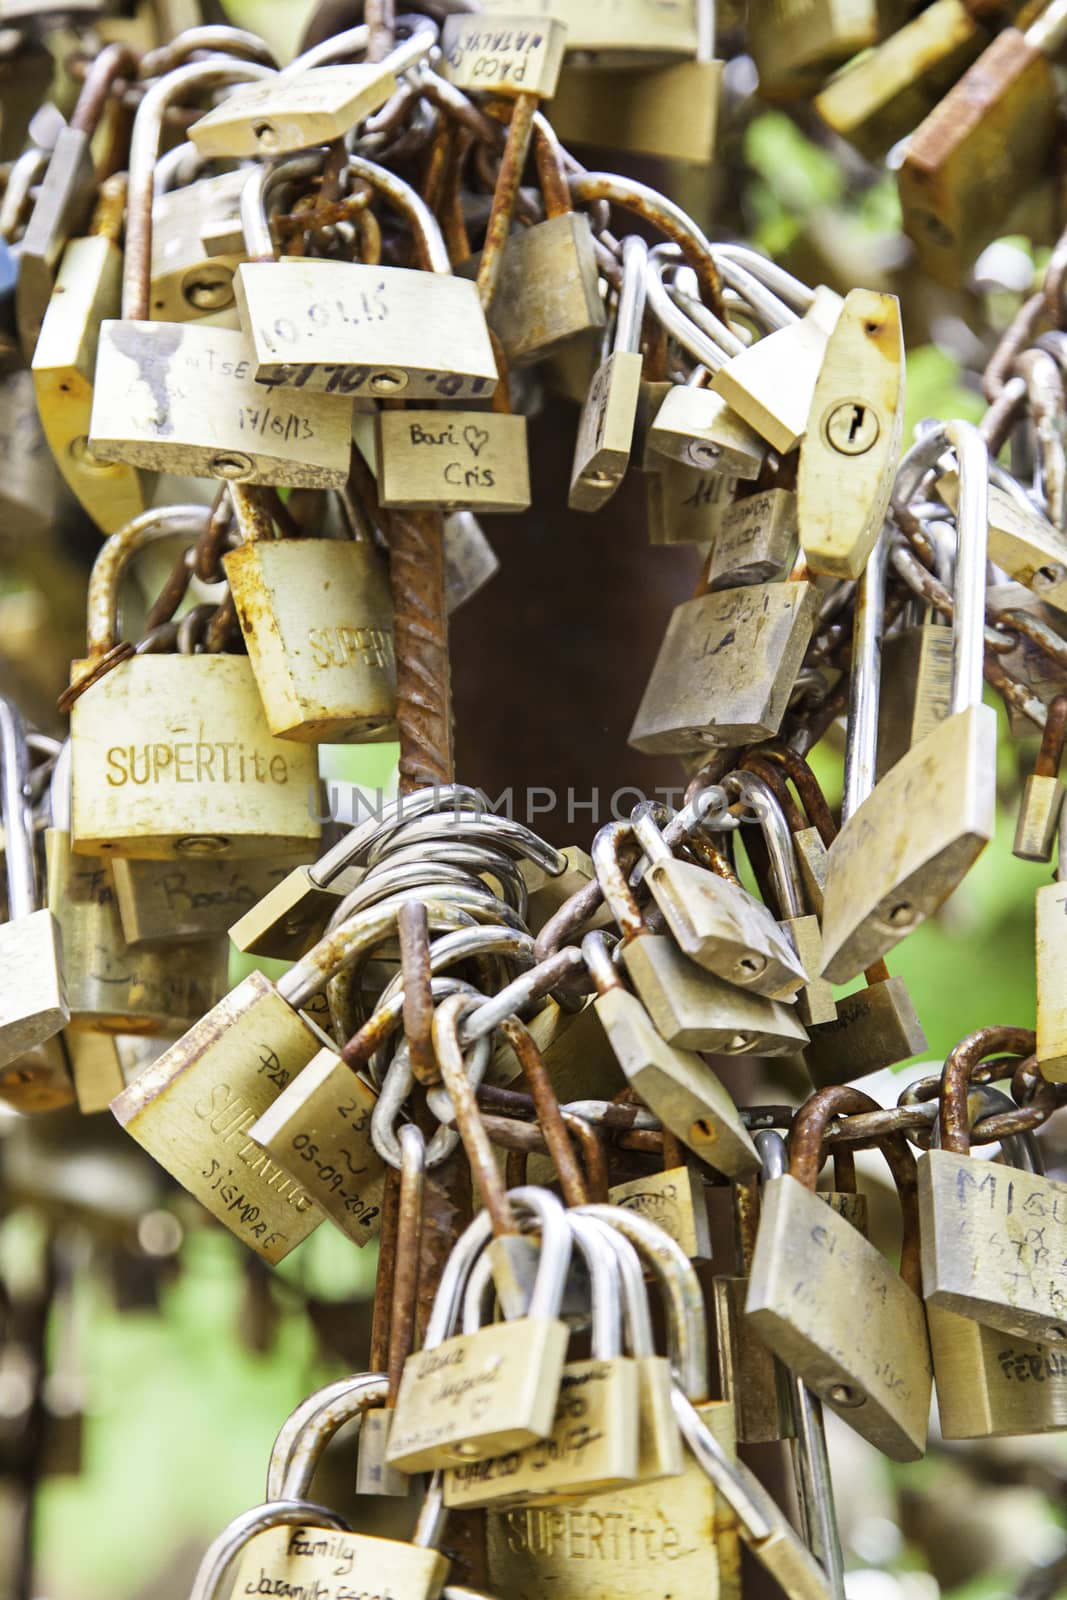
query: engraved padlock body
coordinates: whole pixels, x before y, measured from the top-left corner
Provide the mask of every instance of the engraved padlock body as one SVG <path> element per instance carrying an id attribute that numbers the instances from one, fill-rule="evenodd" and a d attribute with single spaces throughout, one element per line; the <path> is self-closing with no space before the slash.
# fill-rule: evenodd
<path id="1" fill-rule="evenodd" d="M 271 735 L 249 659 L 224 655 L 145 655 L 123 660 L 81 691 L 70 712 L 73 759 L 72 844 L 74 851 L 94 855 L 125 854 L 160 859 L 202 855 L 222 857 L 304 853 L 319 837 L 316 754 Z M 106 541 L 89 580 L 89 660 L 73 665 L 73 678 L 94 670 L 118 639 L 117 586 L 130 559 L 145 545 L 176 535 L 197 538 L 207 515 L 206 507 L 180 507 L 146 513 Z"/>
<path id="2" fill-rule="evenodd" d="M 505 1455 L 447 1469 L 444 1484 L 444 1504 L 454 1508 L 555 1503 L 618 1487 L 638 1476 L 638 1422 L 639 1376 L 636 1363 L 622 1355 L 621 1284 L 613 1250 L 593 1219 L 567 1214 L 576 1247 L 586 1263 L 591 1294 L 592 1356 L 564 1364 L 552 1428 L 544 1439 Z M 489 1258 L 483 1255 L 468 1280 L 464 1309 L 464 1332 L 474 1332 L 481 1320 L 482 1277 L 489 1277 Z"/>
<path id="3" fill-rule="evenodd" d="M 1067 1300 L 1056 1242 L 1067 1209 L 1067 1185 L 1038 1173 L 1002 1167 L 970 1155 L 970 1128 L 966 1101 L 971 1072 L 980 1059 L 999 1047 L 1026 1056 L 1032 1051 L 1034 1035 L 1025 1029 L 997 1028 L 967 1038 L 950 1053 L 943 1072 L 940 1105 L 940 1147 L 923 1152 L 919 1162 L 923 1292 L 929 1303 L 1007 1334 L 1061 1348 L 1067 1340 Z"/>
<path id="4" fill-rule="evenodd" d="M 407 1472 L 486 1459 L 547 1437 L 552 1427 L 570 1332 L 559 1314 L 571 1251 L 571 1234 L 561 1207 L 547 1192 L 520 1188 L 509 1193 L 512 1204 L 536 1204 L 542 1231 L 537 1275 L 527 1314 L 464 1334 L 450 1334 L 460 1308 L 447 1276 L 439 1289 L 422 1349 L 407 1358 L 397 1399 L 388 1452 L 389 1463 Z M 488 1236 L 488 1228 L 477 1219 L 471 1226 Z M 483 1397 L 476 1408 L 469 1399 L 472 1393 Z"/>
<path id="5" fill-rule="evenodd" d="M 815 1179 L 821 1160 L 821 1128 L 807 1150 L 799 1139 L 794 1124 L 788 1173 L 765 1184 L 745 1311 L 762 1340 L 830 1409 L 895 1461 L 916 1460 L 924 1454 L 931 1390 L 931 1370 L 923 1302 L 918 1292 L 914 1159 L 903 1142 L 888 1149 L 905 1219 L 903 1266 L 914 1288 L 856 1228 L 815 1193 Z M 875 1105 L 858 1091 L 842 1090 L 856 1107 Z"/>
<path id="6" fill-rule="evenodd" d="M 256 508 L 240 490 L 234 490 L 244 542 L 224 555 L 223 563 L 271 733 L 278 738 L 314 744 L 325 742 L 346 743 L 389 732 L 395 716 L 396 681 L 390 588 L 378 554 L 368 540 L 325 538 L 273 538 Z"/>
<path id="7" fill-rule="evenodd" d="M 929 1302 L 927 1311 L 942 1436 L 948 1439 L 1016 1436 L 1064 1430 L 1067 1426 L 1067 1352 L 1051 1343 L 1019 1338 Z M 1007 1165 L 1039 1175 L 1043 1172 L 1038 1144 L 1032 1134 L 1011 1137 L 1001 1142 L 1001 1160 L 988 1164 L 999 1176 Z M 1010 1097 L 984 1084 L 974 1091 L 975 1102 L 969 1100 L 968 1115 L 975 1103 L 981 1115 L 1013 1110 Z"/>

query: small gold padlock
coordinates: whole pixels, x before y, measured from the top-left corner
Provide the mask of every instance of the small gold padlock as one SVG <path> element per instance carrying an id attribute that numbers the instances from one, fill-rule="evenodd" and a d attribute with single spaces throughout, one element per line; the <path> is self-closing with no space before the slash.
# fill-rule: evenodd
<path id="1" fill-rule="evenodd" d="M 310 743 L 345 743 L 387 734 L 395 717 L 396 678 L 391 599 L 387 578 L 374 546 L 366 538 L 276 538 L 269 509 L 253 492 L 236 485 L 231 491 L 243 542 L 222 559 L 270 730 L 279 738 Z"/>

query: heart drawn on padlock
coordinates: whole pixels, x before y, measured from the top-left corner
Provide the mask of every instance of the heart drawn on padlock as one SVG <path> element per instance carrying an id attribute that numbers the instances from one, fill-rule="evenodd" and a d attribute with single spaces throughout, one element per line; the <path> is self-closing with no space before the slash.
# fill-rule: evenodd
<path id="1" fill-rule="evenodd" d="M 475 457 L 479 455 L 481 450 L 489 439 L 489 432 L 470 423 L 463 430 L 463 438 Z"/>

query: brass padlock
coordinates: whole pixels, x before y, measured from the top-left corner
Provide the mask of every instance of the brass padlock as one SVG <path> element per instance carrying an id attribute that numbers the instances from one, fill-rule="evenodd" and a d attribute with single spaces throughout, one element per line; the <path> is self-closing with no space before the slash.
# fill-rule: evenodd
<path id="1" fill-rule="evenodd" d="M 802 578 L 781 583 L 763 583 L 701 595 L 675 607 L 628 737 L 631 745 L 647 754 L 689 753 L 710 745 L 738 746 L 771 737 L 778 733 L 813 631 L 818 602 L 815 586 Z"/>
<path id="2" fill-rule="evenodd" d="M 648 448 L 694 468 L 747 480 L 758 478 L 766 457 L 766 446 L 758 434 L 734 411 L 723 397 L 712 389 L 690 382 L 672 385 L 664 397 L 650 426 L 647 437 Z"/>
<path id="3" fill-rule="evenodd" d="M 527 1188 L 512 1194 L 508 1203 L 533 1212 L 542 1229 L 535 1283 L 524 1314 L 468 1333 L 451 1334 L 459 1308 L 455 1272 L 443 1274 L 421 1349 L 406 1361 L 395 1408 L 387 1457 L 392 1465 L 411 1471 L 484 1459 L 546 1437 L 553 1424 L 569 1333 L 559 1314 L 571 1251 L 571 1233 L 561 1206 L 549 1192 Z M 454 1249 L 453 1256 L 461 1260 L 474 1240 L 486 1240 L 491 1230 L 488 1211 L 480 1213 Z M 475 1412 L 468 1397 L 472 1382 L 483 1400 Z"/>
<path id="4" fill-rule="evenodd" d="M 593 857 L 601 887 L 623 936 L 619 951 L 626 972 L 657 1031 L 667 1044 L 684 1049 L 725 1054 L 796 1054 L 808 1037 L 794 1008 L 731 984 L 684 955 L 670 934 L 654 934 L 641 914 L 619 862 L 617 849 L 631 835 L 629 825 L 617 823 L 601 827 L 593 842 Z"/>
<path id="5" fill-rule="evenodd" d="M 640 344 L 645 302 L 648 251 L 644 241 L 635 235 L 627 235 L 623 243 L 623 276 L 617 304 L 611 351 L 594 375 L 579 418 L 568 503 L 571 509 L 594 512 L 616 492 L 629 464 L 635 426 L 643 365 Z"/>
<path id="6" fill-rule="evenodd" d="M 56 761 L 51 788 L 51 825 L 45 835 L 49 903 L 53 908 L 62 939 L 64 976 L 71 1022 L 100 1032 L 176 1036 L 190 1026 L 225 994 L 229 945 L 223 928 L 212 938 L 199 937 L 183 944 L 178 960 L 173 944 L 126 945 L 116 895 L 105 857 L 72 853 L 70 826 L 70 743 Z M 120 1078 L 108 1100 L 123 1086 Z"/>
<path id="7" fill-rule="evenodd" d="M 1023 584 L 1042 600 L 1062 611 L 1067 607 L 1067 538 L 1033 504 L 1005 468 L 991 460 L 988 517 L 988 546 L 990 559 L 1016 582 Z M 938 477 L 937 492 L 954 511 L 959 504 L 959 475 L 950 469 Z"/>
<path id="8" fill-rule="evenodd" d="M 876 674 L 877 635 L 882 609 L 886 552 L 884 535 L 876 546 L 863 578 L 865 600 L 858 608 L 852 666 L 853 708 L 843 827 L 830 849 L 823 922 L 823 975 L 844 983 L 892 948 L 948 898 L 993 834 L 995 805 L 996 715 L 982 701 L 987 455 L 985 442 L 971 425 L 957 421 L 931 431 L 912 450 L 902 474 L 905 486 L 919 479 L 949 442 L 962 462 L 955 591 L 955 654 L 950 715 L 908 752 L 872 790 L 877 729 Z"/>
<path id="9" fill-rule="evenodd" d="M 655 157 L 665 161 L 706 165 L 714 159 L 721 101 L 723 64 L 709 55 L 664 66 L 618 69 L 609 73 L 574 62 L 566 64 L 551 108 L 552 124 L 568 147 L 575 143 Z"/>
<path id="10" fill-rule="evenodd" d="M 729 983 L 775 999 L 792 998 L 806 980 L 806 973 L 794 947 L 769 910 L 745 890 L 721 857 L 712 857 L 712 868 L 675 858 L 655 820 L 655 803 L 647 802 L 635 808 L 631 819 L 636 838 L 647 858 L 643 878 L 678 945 L 686 955 Z"/>
<path id="11" fill-rule="evenodd" d="M 797 498 L 794 492 L 779 487 L 746 495 L 725 507 L 708 559 L 702 581 L 709 592 L 785 578 L 795 559 L 797 543 Z"/>
<path id="12" fill-rule="evenodd" d="M 287 876 L 286 863 L 250 858 L 238 861 L 190 858 L 164 862 L 114 856 L 108 863 L 124 937 L 128 944 L 183 941 L 227 935 L 235 917 L 249 910 Z"/>
<path id="13" fill-rule="evenodd" d="M 305 853 L 320 835 L 316 753 L 271 736 L 248 658 L 229 655 L 136 655 L 130 646 L 118 645 L 118 584 L 130 560 L 145 546 L 163 539 L 199 537 L 210 513 L 206 507 L 186 506 L 145 513 L 105 543 L 94 565 L 88 596 L 88 660 L 73 663 L 71 725 L 73 756 L 72 846 L 76 852 L 169 858 L 202 855 L 225 857 L 262 855 L 267 847 L 280 855 Z"/>
<path id="14" fill-rule="evenodd" d="M 27 1102 L 37 1096 L 34 1078 L 44 1083 L 63 1082 L 56 1059 L 46 1052 L 35 1067 L 32 1054 L 43 1049 L 71 1019 L 62 969 L 62 943 L 59 925 L 52 911 L 39 903 L 32 816 L 27 799 L 30 763 L 24 723 L 12 700 L 0 695 L 0 814 L 3 822 L 8 918 L 0 927 L 4 977 L 0 993 L 0 1074 L 10 1069 Z M 0 1076 L 0 1090 L 11 1101 L 4 1077 Z M 65 1088 L 58 1104 L 74 1097 Z"/>
<path id="15" fill-rule="evenodd" d="M 134 1138 L 236 1236 L 268 1261 L 279 1261 L 323 1219 L 309 1193 L 247 1137 L 249 1128 L 328 1041 L 302 1011 L 336 973 L 391 933 L 396 923 L 396 904 L 346 920 L 285 973 L 276 986 L 260 972 L 253 972 L 135 1079 L 112 1104 L 113 1114 Z M 429 924 L 436 929 L 457 927 L 464 919 L 451 908 L 428 901 Z"/>
<path id="16" fill-rule="evenodd" d="M 908 139 L 898 178 L 903 227 L 915 247 L 920 266 L 941 284 L 957 286 L 980 251 L 999 231 L 1002 197 L 1030 192 L 1048 166 L 1049 141 L 1057 120 L 1060 95 L 1051 59 L 1061 47 L 1067 25 L 1067 2 L 1052 0 L 1023 33 L 1011 26 L 999 33 Z"/>
<path id="17" fill-rule="evenodd" d="M 220 62 L 218 57 L 181 67 L 157 81 L 139 105 L 132 140 L 123 280 L 122 320 L 101 322 L 88 444 L 96 457 L 152 468 L 252 482 L 310 487 L 340 487 L 348 480 L 352 401 L 325 395 L 276 396 L 255 382 L 252 346 L 240 331 L 197 323 L 150 322 L 151 212 L 156 162 L 165 110 L 180 94 L 229 82 L 262 78 L 268 70 L 250 62 Z"/>
<path id="18" fill-rule="evenodd" d="M 365 1245 L 380 1232 L 385 1165 L 371 1139 L 371 1118 L 378 1095 L 348 1067 L 334 1049 L 324 1046 L 248 1129 L 248 1137 L 297 1180 L 331 1221 L 357 1245 Z"/>
<path id="19" fill-rule="evenodd" d="M 113 533 L 145 510 L 146 486 L 141 472 L 125 462 L 106 462 L 95 457 L 88 444 L 99 330 L 105 320 L 119 315 L 123 256 L 117 242 L 122 228 L 126 189 L 125 177 L 112 177 L 103 183 L 88 237 L 71 239 L 60 262 L 54 292 L 44 315 L 32 360 L 33 386 L 42 427 L 56 464 L 72 493 L 104 534 Z"/>
<path id="20" fill-rule="evenodd" d="M 370 1567 L 378 1573 L 382 1584 L 415 1600 L 438 1600 L 449 1573 L 449 1560 L 438 1548 L 445 1523 L 438 1480 L 427 1488 L 410 1541 L 353 1533 L 345 1520 L 305 1497 L 328 1440 L 345 1424 L 371 1415 L 386 1386 L 386 1379 L 370 1375 L 349 1385 L 339 1398 L 336 1384 L 318 1392 L 285 1423 L 276 1440 L 268 1476 L 268 1505 L 240 1515 L 214 1542 L 193 1583 L 195 1600 L 221 1600 L 220 1574 L 232 1570 L 233 1558 L 239 1556 L 234 1582 L 242 1588 L 263 1583 L 280 1590 L 303 1587 L 324 1597 L 344 1590 L 348 1573 Z M 220 1548 L 226 1552 L 221 1564 L 216 1557 Z"/>
<path id="21" fill-rule="evenodd" d="M 234 273 L 247 256 L 239 218 L 241 193 L 249 175 L 244 168 L 203 176 L 184 177 L 172 187 L 165 186 L 174 162 L 166 156 L 156 169 L 152 219 L 150 298 L 152 318 L 174 324 L 232 311 L 235 304 Z M 217 239 L 230 248 L 215 248 Z"/>
<path id="22" fill-rule="evenodd" d="M 813 571 L 853 579 L 861 572 L 882 529 L 900 453 L 904 416 L 904 351 L 899 302 L 895 296 L 854 288 L 847 297 L 823 352 L 799 459 L 797 497 L 800 542 L 807 564 Z"/>
<path id="23" fill-rule="evenodd" d="M 825 122 L 871 161 L 879 161 L 891 147 L 920 124 L 989 42 L 990 34 L 964 0 L 936 0 L 867 52 L 848 62 L 814 98 L 813 105 Z"/>
<path id="24" fill-rule="evenodd" d="M 444 72 L 452 83 L 466 92 L 487 92 L 510 98 L 524 94 L 549 100 L 555 91 L 568 38 L 568 24 L 556 16 L 539 15 L 535 23 L 503 5 L 489 19 L 453 15 L 445 19 L 441 40 Z"/>
<path id="25" fill-rule="evenodd" d="M 245 237 L 251 261 L 236 270 L 235 289 L 244 332 L 253 346 L 256 378 L 269 389 L 278 387 L 373 402 L 382 399 L 464 400 L 489 398 L 498 386 L 497 364 L 476 284 L 452 274 L 447 247 L 435 220 L 410 185 L 371 161 L 353 157 L 351 171 L 401 214 L 414 233 L 418 258 L 427 271 L 359 262 L 298 258 L 276 261 L 267 212 L 272 189 L 265 178 L 258 208 L 245 207 Z"/>
<path id="26" fill-rule="evenodd" d="M 398 89 L 398 76 L 417 64 L 430 49 L 431 37 L 422 29 L 399 45 L 383 61 L 307 66 L 300 56 L 280 73 L 257 72 L 258 81 L 230 92 L 220 104 L 191 125 L 188 136 L 201 156 L 207 158 L 273 157 L 335 141 L 350 133 L 360 122 L 383 106 Z"/>
<path id="27" fill-rule="evenodd" d="M 611 1248 L 594 1219 L 567 1214 L 575 1247 L 587 1264 L 592 1332 L 590 1357 L 563 1365 L 555 1413 L 545 1438 L 506 1454 L 449 1467 L 444 1478 L 444 1503 L 454 1509 L 553 1504 L 621 1487 L 639 1478 L 637 1362 L 623 1355 L 620 1269 Z M 463 1330 L 469 1337 L 482 1325 L 480 1262 L 471 1274 L 465 1299 Z"/>
<path id="28" fill-rule="evenodd" d="M 918 1216 L 914 1159 L 903 1135 L 890 1135 L 881 1142 L 900 1195 L 904 1229 L 900 1273 L 847 1221 L 819 1199 L 814 1192 L 827 1121 L 838 1112 L 877 1110 L 876 1102 L 853 1088 L 823 1089 L 793 1120 L 788 1173 L 765 1184 L 745 1311 L 760 1337 L 841 1418 L 895 1461 L 915 1460 L 924 1453 L 931 1392 L 931 1372 L 923 1304 L 920 1298 Z"/>
<path id="29" fill-rule="evenodd" d="M 496 286 L 486 315 L 508 362 L 519 367 L 551 357 L 573 341 L 598 336 L 606 321 L 591 224 L 587 214 L 573 209 L 560 153 L 546 131 L 538 128 L 534 150 L 544 200 L 545 220 L 512 232 L 506 241 Z M 553 101 L 553 123 L 558 109 L 558 98 Z M 477 256 L 470 263 L 477 270 Z"/>
<path id="30" fill-rule="evenodd" d="M 922 1234 L 923 1293 L 928 1302 L 1006 1333 L 1062 1346 L 1067 1337 L 1067 1296 L 1054 1237 L 1067 1196 L 1067 1185 L 1038 1175 L 994 1166 L 971 1156 L 967 1095 L 973 1072 L 986 1056 L 1004 1051 L 1026 1057 L 1034 1051 L 1034 1033 L 1019 1027 L 983 1028 L 957 1045 L 946 1059 L 942 1075 L 939 1114 L 940 1146 L 924 1152 L 919 1161 L 919 1200 Z"/>
<path id="31" fill-rule="evenodd" d="M 672 1134 L 709 1164 L 732 1178 L 753 1170 L 759 1158 L 733 1101 L 716 1075 L 696 1053 L 665 1044 L 638 999 L 625 989 L 609 957 L 603 934 L 594 931 L 585 935 L 581 948 L 597 990 L 595 1010 L 631 1087 Z"/>
<path id="32" fill-rule="evenodd" d="M 941 1432 L 945 1439 L 1002 1437 L 1035 1434 L 1067 1429 L 1067 1352 L 1050 1345 L 1015 1337 L 929 1303 L 927 1309 Z M 1044 1172 L 1034 1134 L 1021 1134 L 1001 1140 L 1001 1160 L 990 1165 L 1000 1173 L 1002 1164 L 1040 1175 Z M 969 1095 L 968 1114 L 989 1115 L 1016 1109 L 1010 1097 L 984 1084 Z"/>
<path id="33" fill-rule="evenodd" d="M 531 505 L 531 494 L 525 417 L 506 410 L 474 411 L 387 409 L 377 414 L 377 454 L 380 501 L 386 507 L 465 509 L 488 513 L 522 512 Z M 500 403 L 506 402 L 501 387 Z"/>
<path id="34" fill-rule="evenodd" d="M 389 584 L 377 551 L 367 538 L 276 538 L 269 509 L 254 493 L 235 484 L 231 492 L 243 543 L 223 556 L 223 564 L 270 730 L 276 737 L 314 744 L 352 742 L 389 732 L 395 718 L 396 672 Z"/>

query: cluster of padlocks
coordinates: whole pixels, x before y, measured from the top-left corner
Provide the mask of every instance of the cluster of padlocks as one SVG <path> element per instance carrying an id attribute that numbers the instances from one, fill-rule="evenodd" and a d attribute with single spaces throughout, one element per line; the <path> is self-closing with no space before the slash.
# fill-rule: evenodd
<path id="1" fill-rule="evenodd" d="M 212 19 L 167 32 L 167 4 L 123 15 L 0 0 L 0 401 L 10 542 L 73 526 L 84 542 L 86 638 L 53 722 L 13 691 L 0 696 L 0 774 L 8 918 L 0 927 L 0 1101 L 20 1117 L 106 1112 L 242 1246 L 273 1267 L 323 1223 L 379 1255 L 368 1371 L 317 1390 L 283 1422 L 262 1503 L 229 1525 L 206 1555 L 193 1592 L 323 1600 L 740 1596 L 742 1543 L 789 1597 L 845 1596 L 823 1407 L 897 1464 L 920 1459 L 932 1424 L 957 1441 L 1067 1430 L 1067 1186 L 1046 1177 L 1034 1132 L 1067 1100 L 1067 819 L 1057 772 L 1067 716 L 1067 252 L 1056 144 L 1066 3 L 935 0 L 923 7 L 763 3 L 718 20 L 701 1 L 462 8 L 320 7 L 288 63 L 255 33 Z M 609 518 L 622 483 L 643 477 L 651 543 L 692 547 L 700 577 L 669 616 L 629 733 L 636 756 L 677 757 L 687 786 L 679 807 L 652 796 L 560 849 L 454 772 L 447 616 L 492 577 L 497 560 L 480 516 L 556 517 L 529 466 L 527 421 L 550 412 L 573 450 L 568 507 Z M 591 144 L 636 162 L 711 162 L 748 77 L 858 171 L 890 157 L 924 326 L 979 308 L 974 265 L 989 242 L 1017 231 L 1053 248 L 983 353 L 985 416 L 905 424 L 905 297 L 844 283 L 814 285 L 643 179 L 585 167 L 572 151 Z M 1041 742 L 1020 799 L 1014 854 L 1058 866 L 1036 904 L 1036 1026 L 982 1027 L 884 1106 L 861 1083 L 929 1051 L 920 1016 L 885 957 L 952 897 L 995 833 L 999 754 L 1027 737 Z M 421 1499 L 412 1541 L 367 1534 L 311 1496 L 329 1439 L 356 1418 L 359 1494 Z M 399 791 L 344 829 L 323 808 L 321 749 L 399 741 Z M 871 1241 L 855 1151 L 880 1150 L 900 1204 L 899 1260 Z M 789 1440 L 795 1516 L 737 1449 Z M 822 740 L 845 753 L 839 818 L 807 758 Z M 594 598 L 580 655 L 622 648 Z M 709 1203 L 731 1211 L 735 1259 L 709 1244 Z M 788 1104 L 739 1092 L 741 1066 Z M 233 947 L 259 964 L 234 983 Z"/>

